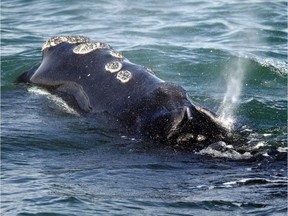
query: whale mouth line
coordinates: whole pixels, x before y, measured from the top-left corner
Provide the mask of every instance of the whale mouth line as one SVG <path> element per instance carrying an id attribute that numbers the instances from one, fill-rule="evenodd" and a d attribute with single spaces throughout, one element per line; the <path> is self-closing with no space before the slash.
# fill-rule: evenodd
<path id="1" fill-rule="evenodd" d="M 28 92 L 32 93 L 36 95 L 41 95 L 47 97 L 47 99 L 51 101 L 65 112 L 76 116 L 80 116 L 80 114 L 73 108 L 69 106 L 67 102 L 62 99 L 62 98 L 50 93 L 50 92 L 45 89 L 38 86 L 33 86 L 28 88 Z"/>
<path id="2" fill-rule="evenodd" d="M 220 141 L 228 137 L 232 134 L 231 130 L 225 126 L 217 116 L 202 108 L 196 106 L 188 107 L 186 106 L 183 110 L 181 115 L 181 119 L 176 121 L 167 134 L 167 141 L 174 143 L 183 143 L 183 142 L 187 143 L 191 142 L 194 143 L 207 141 L 208 142 Z"/>
<path id="3" fill-rule="evenodd" d="M 220 117 L 216 116 L 216 114 L 214 114 L 207 110 L 201 107 L 195 106 L 195 107 L 199 112 L 204 114 L 210 117 L 215 123 L 229 131 L 231 131 L 231 127 L 230 127 L 222 121 Z"/>
<path id="4" fill-rule="evenodd" d="M 179 135 L 187 123 L 191 120 L 192 120 L 191 112 L 189 108 L 190 107 L 185 107 L 183 113 L 182 111 L 181 119 L 177 121 L 176 122 L 169 131 L 167 137 L 168 140 L 170 140 L 174 137 L 178 135 Z"/>

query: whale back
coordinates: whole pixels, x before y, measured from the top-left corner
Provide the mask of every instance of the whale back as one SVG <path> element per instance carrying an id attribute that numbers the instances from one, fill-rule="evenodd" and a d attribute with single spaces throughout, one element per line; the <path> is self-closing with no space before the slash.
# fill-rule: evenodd
<path id="1" fill-rule="evenodd" d="M 189 99 L 185 90 L 181 87 L 172 83 L 168 83 L 158 78 L 146 67 L 134 64 L 127 60 L 121 53 L 114 50 L 108 44 L 93 41 L 86 37 L 78 36 L 72 36 L 60 37 L 52 37 L 43 45 L 42 50 L 43 55 L 41 64 L 19 76 L 17 82 L 28 82 L 42 86 L 60 95 L 67 100 L 74 98 L 75 103 L 83 112 L 90 113 L 102 113 L 113 117 L 115 122 L 111 121 L 111 125 L 121 123 L 122 127 L 132 132 L 137 132 L 148 137 L 170 143 L 178 143 L 182 142 L 186 143 L 197 142 L 203 139 L 211 141 L 218 141 L 228 136 L 229 132 L 213 114 L 193 104 Z"/>

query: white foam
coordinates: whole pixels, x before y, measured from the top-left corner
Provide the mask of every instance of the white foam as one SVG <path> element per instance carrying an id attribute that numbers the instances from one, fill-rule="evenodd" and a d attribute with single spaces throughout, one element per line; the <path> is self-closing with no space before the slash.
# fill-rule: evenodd
<path id="1" fill-rule="evenodd" d="M 277 151 L 281 152 L 285 152 L 288 153 L 288 147 L 279 147 L 278 146 Z"/>
<path id="2" fill-rule="evenodd" d="M 269 58 L 265 58 L 255 57 L 254 59 L 260 64 L 264 67 L 268 67 L 277 73 L 283 76 L 287 76 L 288 74 L 288 63 L 283 61 L 276 60 Z"/>
<path id="3" fill-rule="evenodd" d="M 262 182 L 262 184 L 265 183 L 286 183 L 287 181 L 287 179 L 282 180 L 278 179 L 273 180 L 269 179 L 255 178 L 243 178 L 245 179 L 241 179 L 237 181 L 232 181 L 223 183 L 223 185 L 230 185 L 243 184 L 251 182 L 255 182 L 256 185 L 257 183 L 257 181 Z"/>
<path id="4" fill-rule="evenodd" d="M 239 152 L 235 151 L 231 145 L 227 145 L 224 143 L 222 144 L 221 142 L 222 145 L 226 145 L 221 147 L 220 145 L 215 146 L 217 145 L 212 144 L 206 148 L 203 149 L 196 154 L 205 155 L 206 155 L 218 158 L 226 158 L 238 160 L 248 159 L 252 157 L 252 155 L 248 152 L 243 153 L 245 154 L 240 154 Z"/>
<path id="5" fill-rule="evenodd" d="M 265 142 L 261 141 L 257 143 L 253 148 L 254 149 L 258 149 L 265 146 L 267 144 Z"/>
<path id="6" fill-rule="evenodd" d="M 28 88 L 28 91 L 35 94 L 40 95 L 46 96 L 49 100 L 53 101 L 53 102 L 67 113 L 72 114 L 78 116 L 80 116 L 78 112 L 72 108 L 61 98 L 55 95 L 53 95 L 46 90 L 39 87 L 33 86 Z"/>

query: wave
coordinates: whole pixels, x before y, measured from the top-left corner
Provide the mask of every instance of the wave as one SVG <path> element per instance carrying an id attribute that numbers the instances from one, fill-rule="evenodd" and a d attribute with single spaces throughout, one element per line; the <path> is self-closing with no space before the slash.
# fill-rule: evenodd
<path id="1" fill-rule="evenodd" d="M 283 179 L 274 179 L 256 178 L 249 178 L 241 179 L 236 181 L 232 181 L 223 183 L 224 186 L 236 186 L 234 185 L 240 186 L 255 185 L 272 184 L 284 184 L 284 185 L 288 183 L 288 179 L 285 177 L 281 178 Z"/>
<path id="2" fill-rule="evenodd" d="M 80 116 L 80 115 L 76 110 L 71 107 L 61 98 L 48 92 L 48 91 L 42 88 L 35 86 L 28 88 L 28 92 L 29 92 L 33 93 L 37 95 L 41 95 L 45 96 L 50 100 L 54 102 L 61 110 L 65 112 L 76 116 Z"/>

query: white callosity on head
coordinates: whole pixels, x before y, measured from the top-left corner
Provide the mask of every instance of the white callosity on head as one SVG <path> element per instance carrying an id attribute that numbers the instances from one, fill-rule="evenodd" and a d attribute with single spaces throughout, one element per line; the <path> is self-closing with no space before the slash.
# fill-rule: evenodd
<path id="1" fill-rule="evenodd" d="M 110 55 L 116 58 L 124 59 L 122 58 L 124 58 L 122 54 L 119 52 L 112 50 L 110 51 Z"/>
<path id="2" fill-rule="evenodd" d="M 151 68 L 145 67 L 144 67 L 146 71 L 154 75 L 155 75 L 155 74 Z"/>
<path id="3" fill-rule="evenodd" d="M 46 41 L 42 48 L 42 51 L 47 48 L 53 47 L 64 42 L 71 43 L 69 44 L 86 43 L 90 41 L 91 40 L 87 37 L 81 36 L 55 36 Z"/>
<path id="4" fill-rule="evenodd" d="M 87 43 L 83 43 L 76 46 L 73 50 L 74 53 L 77 54 L 86 54 L 91 52 L 97 49 L 111 48 L 108 46 L 110 45 L 104 44 L 106 43 L 96 42 L 89 42 Z"/>
<path id="5" fill-rule="evenodd" d="M 109 72 L 114 73 L 120 71 L 122 67 L 122 63 L 118 61 L 114 61 L 107 63 L 105 66 L 105 70 Z"/>
<path id="6" fill-rule="evenodd" d="M 116 78 L 122 82 L 123 83 L 125 83 L 129 81 L 132 77 L 132 73 L 130 71 L 126 70 L 121 70 L 123 71 L 118 72 Z"/>

